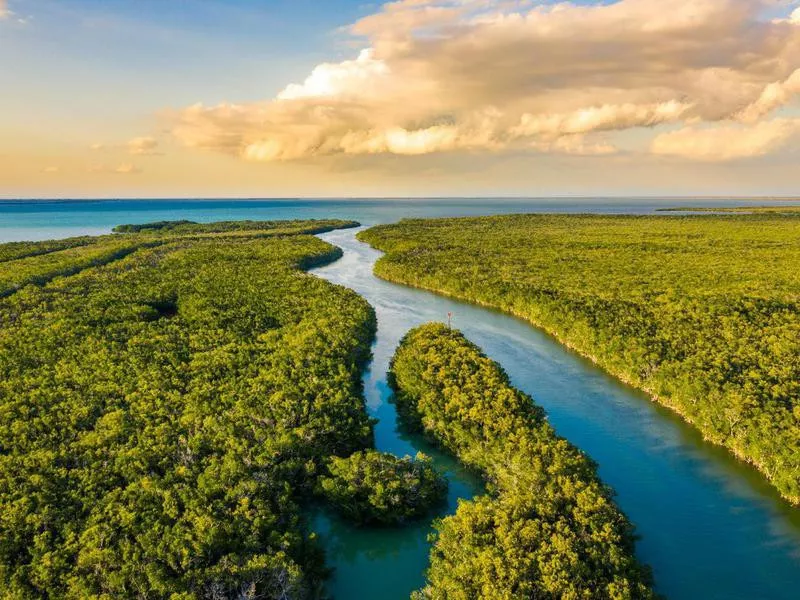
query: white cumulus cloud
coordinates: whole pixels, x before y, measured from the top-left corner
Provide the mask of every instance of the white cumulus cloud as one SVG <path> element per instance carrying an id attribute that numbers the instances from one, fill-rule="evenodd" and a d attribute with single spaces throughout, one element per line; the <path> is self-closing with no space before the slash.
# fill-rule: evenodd
<path id="1" fill-rule="evenodd" d="M 292 100 L 304 98 L 350 96 L 362 96 L 368 92 L 374 94 L 380 90 L 374 89 L 390 77 L 390 72 L 386 63 L 373 58 L 373 53 L 371 49 L 364 49 L 355 60 L 331 64 L 326 63 L 316 67 L 303 84 L 291 84 L 276 96 L 280 100 Z"/>

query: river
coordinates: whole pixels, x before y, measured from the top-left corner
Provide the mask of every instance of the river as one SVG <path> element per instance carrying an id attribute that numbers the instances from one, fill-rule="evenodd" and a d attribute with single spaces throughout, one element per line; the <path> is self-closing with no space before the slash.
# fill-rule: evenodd
<path id="1" fill-rule="evenodd" d="M 373 361 L 363 377 L 369 412 L 376 418 L 376 448 L 403 456 L 424 449 L 449 473 L 451 484 L 448 512 L 455 510 L 457 498 L 480 493 L 480 483 L 446 457 L 432 450 L 424 441 L 399 430 L 385 375 L 392 355 L 402 336 L 412 327 L 432 320 L 443 321 L 453 312 L 453 324 L 506 369 L 513 383 L 545 408 L 557 431 L 597 460 L 601 477 L 618 492 L 618 503 L 635 524 L 639 533 L 638 556 L 653 568 L 658 591 L 673 600 L 798 599 L 800 595 L 800 511 L 780 499 L 755 470 L 733 459 L 727 452 L 703 442 L 699 434 L 667 410 L 651 402 L 647 396 L 613 378 L 544 333 L 509 315 L 380 280 L 371 271 L 381 253 L 356 240 L 354 229 L 328 233 L 319 237 L 344 249 L 343 258 L 312 273 L 355 290 L 373 304 L 379 320 Z M 317 514 L 314 524 L 328 549 L 327 562 L 336 569 L 328 589 L 336 600 L 376 599 L 401 600 L 423 584 L 429 546 L 426 540 L 431 525 L 426 522 L 401 529 L 358 529 L 324 513 Z"/>

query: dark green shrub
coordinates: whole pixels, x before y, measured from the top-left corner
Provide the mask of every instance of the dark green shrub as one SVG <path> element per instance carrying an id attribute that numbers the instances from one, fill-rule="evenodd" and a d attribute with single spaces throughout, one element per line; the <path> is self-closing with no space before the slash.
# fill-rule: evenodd
<path id="1" fill-rule="evenodd" d="M 445 500 L 448 488 L 447 479 L 434 468 L 430 459 L 420 452 L 415 458 L 408 457 L 398 458 L 390 454 L 369 450 L 355 453 L 346 458 L 333 457 L 328 465 L 328 475 L 320 478 L 318 490 L 335 508 L 350 519 L 360 524 L 373 524 L 392 525 L 424 516 Z"/>

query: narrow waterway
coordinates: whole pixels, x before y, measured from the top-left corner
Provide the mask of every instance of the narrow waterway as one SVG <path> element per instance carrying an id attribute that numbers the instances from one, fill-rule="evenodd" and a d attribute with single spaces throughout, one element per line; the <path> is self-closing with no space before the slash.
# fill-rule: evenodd
<path id="1" fill-rule="evenodd" d="M 379 322 L 373 362 L 364 378 L 368 409 L 377 420 L 376 443 L 378 449 L 404 455 L 423 449 L 448 471 L 451 483 L 449 511 L 454 511 L 457 499 L 479 493 L 479 482 L 418 438 L 404 434 L 398 427 L 386 380 L 387 367 L 398 342 L 408 329 L 430 320 L 444 321 L 452 311 L 455 325 L 507 370 L 514 384 L 534 397 L 546 410 L 556 430 L 598 461 L 602 478 L 616 489 L 618 503 L 634 522 L 641 537 L 638 556 L 653 567 L 658 590 L 672 600 L 799 599 L 800 595 L 800 512 L 780 499 L 754 470 L 732 459 L 725 451 L 706 444 L 694 430 L 637 391 L 622 384 L 538 330 L 511 316 L 376 279 L 371 270 L 380 253 L 357 241 L 353 229 L 319 236 L 345 250 L 342 259 L 312 273 L 357 291 L 375 307 Z M 422 585 L 427 562 L 429 522 L 401 529 L 358 530 L 322 512 L 314 519 L 328 552 L 328 563 L 336 569 L 328 590 L 338 600 L 401 600 Z"/>

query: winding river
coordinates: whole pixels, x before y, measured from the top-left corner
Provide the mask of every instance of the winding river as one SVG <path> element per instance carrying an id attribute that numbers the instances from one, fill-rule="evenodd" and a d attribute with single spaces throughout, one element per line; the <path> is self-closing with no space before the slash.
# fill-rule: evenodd
<path id="1" fill-rule="evenodd" d="M 376 440 L 377 449 L 402 455 L 424 450 L 448 471 L 451 485 L 448 513 L 455 510 L 457 499 L 480 493 L 480 482 L 420 439 L 399 430 L 386 379 L 387 364 L 405 331 L 428 320 L 444 321 L 452 311 L 454 324 L 506 369 L 515 385 L 532 395 L 544 407 L 557 431 L 598 461 L 602 478 L 616 489 L 618 503 L 636 525 L 641 538 L 637 548 L 640 558 L 653 567 L 658 591 L 673 600 L 800 599 L 800 512 L 780 499 L 754 470 L 730 457 L 725 451 L 704 443 L 698 433 L 643 394 L 617 381 L 540 331 L 508 315 L 379 280 L 371 272 L 380 253 L 355 239 L 355 230 L 343 230 L 319 236 L 345 250 L 342 259 L 312 273 L 357 291 L 375 307 L 379 323 L 373 361 L 363 378 L 370 413 L 377 419 Z M 404 600 L 423 583 L 429 548 L 426 540 L 431 524 L 423 523 L 399 529 L 357 529 L 321 511 L 313 523 L 328 549 L 328 562 L 335 570 L 328 591 L 338 600 L 362 599 Z"/>

